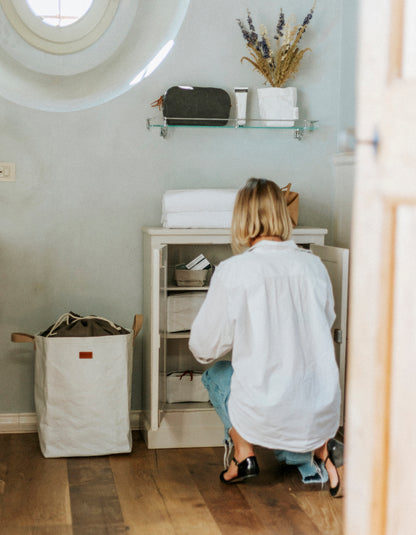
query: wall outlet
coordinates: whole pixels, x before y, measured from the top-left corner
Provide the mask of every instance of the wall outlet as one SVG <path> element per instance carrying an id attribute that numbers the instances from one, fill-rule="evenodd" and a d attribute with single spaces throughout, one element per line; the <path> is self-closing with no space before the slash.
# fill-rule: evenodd
<path id="1" fill-rule="evenodd" d="M 9 182 L 14 182 L 15 180 L 15 163 L 9 162 L 0 162 L 0 181 Z"/>

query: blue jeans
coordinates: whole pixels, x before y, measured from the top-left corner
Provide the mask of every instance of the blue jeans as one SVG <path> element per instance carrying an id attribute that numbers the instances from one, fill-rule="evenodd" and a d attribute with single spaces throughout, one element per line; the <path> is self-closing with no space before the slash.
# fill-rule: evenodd
<path id="1" fill-rule="evenodd" d="M 217 361 L 214 365 L 205 371 L 202 376 L 202 381 L 205 387 L 208 391 L 210 400 L 224 426 L 224 443 L 229 446 L 232 442 L 228 432 L 232 427 L 228 412 L 228 402 L 231 386 L 231 379 L 233 372 L 231 361 Z M 288 464 L 297 466 L 301 474 L 304 483 L 322 482 L 326 482 L 328 478 L 326 471 L 322 463 L 315 463 L 313 459 L 313 452 L 290 452 L 282 450 L 275 450 L 274 453 L 277 460 Z"/>
<path id="2" fill-rule="evenodd" d="M 210 400 L 218 415 L 223 423 L 225 432 L 224 437 L 225 442 L 231 442 L 229 431 L 232 427 L 228 412 L 228 401 L 230 393 L 231 380 L 233 369 L 230 361 L 217 361 L 214 365 L 205 371 L 202 376 L 202 381 L 205 387 L 208 391 Z"/>

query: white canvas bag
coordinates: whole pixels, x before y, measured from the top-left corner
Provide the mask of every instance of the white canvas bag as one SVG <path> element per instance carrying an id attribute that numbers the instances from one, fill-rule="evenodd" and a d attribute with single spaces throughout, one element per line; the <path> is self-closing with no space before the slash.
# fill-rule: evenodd
<path id="1" fill-rule="evenodd" d="M 91 456 L 130 452 L 132 445 L 130 421 L 130 409 L 133 343 L 142 325 L 143 317 L 136 315 L 132 331 L 128 333 L 110 336 L 71 337 L 62 337 L 56 338 L 37 335 L 33 336 L 20 333 L 12 333 L 12 340 L 17 342 L 32 341 L 36 347 L 35 364 L 35 387 L 34 394 L 38 425 L 39 440 L 42 453 L 45 457 Z"/>

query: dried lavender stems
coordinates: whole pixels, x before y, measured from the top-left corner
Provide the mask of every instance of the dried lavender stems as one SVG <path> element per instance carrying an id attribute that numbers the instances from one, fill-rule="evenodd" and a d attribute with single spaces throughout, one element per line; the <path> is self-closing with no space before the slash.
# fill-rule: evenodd
<path id="1" fill-rule="evenodd" d="M 316 2 L 315 1 L 310 11 L 300 26 L 294 25 L 293 16 L 287 22 L 282 8 L 276 27 L 276 31 L 273 37 L 276 42 L 276 51 L 273 53 L 266 27 L 262 25 L 260 27 L 260 39 L 255 27 L 250 13 L 248 10 L 247 21 L 248 27 L 247 29 L 239 18 L 237 20 L 248 48 L 250 49 L 250 57 L 245 56 L 241 58 L 241 63 L 245 60 L 252 64 L 255 70 L 261 74 L 265 79 L 265 84 L 269 83 L 273 87 L 282 87 L 289 78 L 294 78 L 295 74 L 304 55 L 311 48 L 299 49 L 299 43 L 312 18 Z"/>

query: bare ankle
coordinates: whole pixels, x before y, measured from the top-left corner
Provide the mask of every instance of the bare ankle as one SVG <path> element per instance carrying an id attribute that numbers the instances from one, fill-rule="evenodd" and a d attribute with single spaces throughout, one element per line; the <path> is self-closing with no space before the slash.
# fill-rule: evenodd
<path id="1" fill-rule="evenodd" d="M 325 442 L 322 446 L 314 450 L 314 456 L 319 459 L 323 461 L 325 461 L 328 455 L 327 444 L 327 442 Z"/>
<path id="2" fill-rule="evenodd" d="M 235 449 L 234 456 L 235 458 L 239 463 L 249 457 L 254 456 L 254 452 L 253 448 L 241 448 L 239 449 Z"/>
<path id="3" fill-rule="evenodd" d="M 234 456 L 237 461 L 240 462 L 249 457 L 254 455 L 253 445 L 241 437 L 236 430 L 233 428 L 229 430 L 230 436 L 233 442 L 234 446 Z"/>

